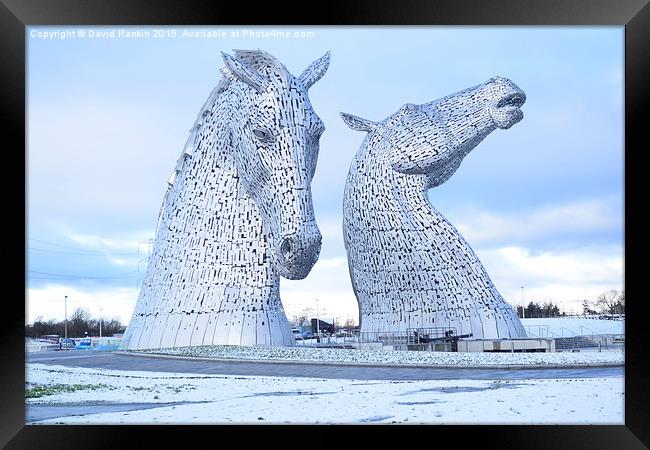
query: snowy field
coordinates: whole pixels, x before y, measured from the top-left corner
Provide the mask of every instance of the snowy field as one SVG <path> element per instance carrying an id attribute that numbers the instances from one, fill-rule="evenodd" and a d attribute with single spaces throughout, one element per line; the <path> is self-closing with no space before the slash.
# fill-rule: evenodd
<path id="1" fill-rule="evenodd" d="M 33 392 L 50 387 L 46 395 L 26 400 L 28 405 L 102 405 L 147 404 L 146 409 L 61 417 L 37 422 L 41 424 L 213 424 L 221 423 L 284 424 L 362 424 L 366 423 L 455 424 L 624 424 L 624 377 L 577 379 L 496 381 L 478 380 L 369 381 L 303 378 L 160 373 L 154 372 L 118 371 L 33 364 L 27 364 L 26 388 Z"/>
<path id="2" fill-rule="evenodd" d="M 534 334 L 539 336 L 538 332 L 540 327 L 558 336 L 571 336 L 573 334 L 585 335 L 598 334 L 624 334 L 624 320 L 616 320 L 598 319 L 597 316 L 588 316 L 584 317 L 564 317 L 550 318 L 520 319 L 523 325 L 526 329 Z"/>
<path id="3" fill-rule="evenodd" d="M 142 351 L 142 353 L 158 353 L 181 356 L 211 358 L 320 362 L 332 362 L 350 364 L 415 365 L 443 367 L 477 367 L 488 368 L 521 366 L 532 367 L 538 366 L 547 367 L 615 365 L 624 365 L 624 351 L 593 352 L 523 353 L 472 353 L 396 351 L 295 347 L 214 346 L 194 347 L 173 348 L 151 351 Z"/>

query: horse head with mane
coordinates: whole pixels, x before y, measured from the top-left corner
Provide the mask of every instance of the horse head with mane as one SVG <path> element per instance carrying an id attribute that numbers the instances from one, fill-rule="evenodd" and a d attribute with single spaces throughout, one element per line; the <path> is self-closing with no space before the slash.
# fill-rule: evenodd
<path id="1" fill-rule="evenodd" d="M 525 337 L 525 332 L 514 311 L 501 297 L 474 252 L 460 234 L 430 203 L 426 191 L 445 182 L 456 172 L 462 161 L 485 137 L 498 128 L 508 129 L 524 117 L 520 109 L 526 98 L 524 92 L 511 81 L 501 77 L 494 77 L 486 82 L 422 105 L 406 104 L 386 119 L 375 122 L 342 112 L 343 120 L 351 129 L 368 132 L 350 167 L 344 195 L 344 237 L 352 283 L 359 304 L 361 331 L 389 331 L 404 332 L 410 328 L 454 328 L 458 334 L 471 334 L 476 338 Z"/>
<path id="2" fill-rule="evenodd" d="M 307 276 L 320 255 L 321 237 L 313 212 L 311 186 L 319 151 L 319 140 L 325 126 L 310 104 L 307 90 L 323 76 L 329 66 L 329 52 L 306 68 L 299 77 L 294 77 L 275 57 L 261 50 L 235 50 L 235 55 L 222 54 L 225 66 L 221 71 L 223 76 L 201 109 L 169 183 L 160 213 L 153 252 L 136 307 L 124 339 L 126 348 L 154 348 L 219 344 L 252 345 L 293 345 L 294 340 L 279 297 L 279 277 L 301 279 Z"/>

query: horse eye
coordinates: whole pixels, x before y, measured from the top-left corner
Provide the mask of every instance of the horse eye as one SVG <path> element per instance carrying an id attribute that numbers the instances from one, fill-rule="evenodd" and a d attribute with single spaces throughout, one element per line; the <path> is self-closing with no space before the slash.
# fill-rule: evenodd
<path id="1" fill-rule="evenodd" d="M 269 140 L 270 136 L 270 132 L 266 130 L 259 128 L 255 128 L 254 130 L 253 128 L 253 133 L 257 139 L 261 141 L 265 141 Z"/>

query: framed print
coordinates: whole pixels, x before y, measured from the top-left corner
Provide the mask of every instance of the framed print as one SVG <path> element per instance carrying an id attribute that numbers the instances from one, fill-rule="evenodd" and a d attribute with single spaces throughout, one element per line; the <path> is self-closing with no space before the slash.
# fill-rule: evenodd
<path id="1" fill-rule="evenodd" d="M 637 252 L 634 212 L 625 200 L 639 192 L 638 175 L 646 94 L 649 8 L 646 1 L 606 2 L 406 2 L 399 5 L 327 3 L 315 17 L 298 5 L 218 8 L 205 2 L 81 2 L 4 1 L 2 8 L 6 124 L 24 149 L 25 215 L 18 234 L 24 232 L 24 303 L 7 329 L 4 437 L 6 448 L 121 447 L 151 437 L 252 432 L 252 438 L 300 430 L 309 439 L 335 424 L 358 433 L 390 432 L 402 425 L 455 438 L 468 427 L 482 440 L 517 442 L 517 448 L 641 448 L 648 445 L 647 356 L 643 335 L 644 303 L 635 282 L 627 305 L 629 257 Z"/>

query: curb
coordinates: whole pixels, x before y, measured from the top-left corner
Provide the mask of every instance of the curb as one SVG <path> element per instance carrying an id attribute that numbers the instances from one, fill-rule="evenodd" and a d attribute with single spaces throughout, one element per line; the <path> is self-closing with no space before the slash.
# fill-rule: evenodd
<path id="1" fill-rule="evenodd" d="M 581 369 L 615 367 L 624 367 L 626 363 L 612 362 L 585 364 L 535 364 L 525 365 L 503 364 L 481 365 L 477 366 L 461 365 L 405 364 L 391 363 L 370 363 L 335 361 L 305 361 L 274 359 L 252 359 L 186 356 L 180 355 L 173 355 L 161 353 L 143 353 L 132 351 L 114 351 L 113 354 L 124 355 L 134 357 L 143 357 L 167 359 L 192 360 L 219 362 L 244 363 L 282 364 L 340 366 L 357 367 L 398 368 L 439 369 L 472 369 L 476 370 L 487 369 L 511 369 L 515 370 L 538 369 Z"/>

